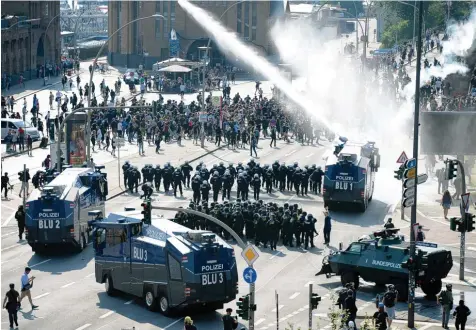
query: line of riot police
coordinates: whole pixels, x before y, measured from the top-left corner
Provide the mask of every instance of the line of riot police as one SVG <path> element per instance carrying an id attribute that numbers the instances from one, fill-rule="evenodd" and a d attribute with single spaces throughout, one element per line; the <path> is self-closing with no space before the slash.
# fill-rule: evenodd
<path id="1" fill-rule="evenodd" d="M 313 237 L 318 234 L 315 228 L 316 220 L 312 214 L 308 214 L 304 211 L 296 204 L 284 203 L 281 207 L 276 203 L 270 202 L 266 204 L 261 200 L 252 202 L 244 201 L 237 199 L 236 202 L 225 201 L 222 203 L 202 201 L 201 203 L 190 202 L 188 208 L 212 215 L 229 226 L 241 237 L 245 237 L 249 240 L 254 240 L 255 245 L 259 246 L 262 244 L 265 249 L 269 243 L 271 250 L 275 250 L 280 238 L 282 241 L 283 245 L 290 247 L 299 247 L 303 246 L 306 249 L 314 247 Z M 209 221 L 204 218 L 182 212 L 178 212 L 175 217 L 176 222 L 191 229 L 204 230 L 209 230 L 229 241 L 230 235 L 220 227 Z"/>
<path id="2" fill-rule="evenodd" d="M 316 194 L 321 194 L 323 170 L 315 165 L 310 166 L 306 165 L 301 169 L 297 162 L 287 166 L 283 163 L 276 161 L 270 166 L 266 165 L 262 166 L 252 159 L 244 166 L 241 162 L 235 167 L 230 163 L 227 168 L 223 162 L 216 164 L 209 170 L 206 165 L 202 162 L 196 166 L 195 173 L 192 178 L 193 167 L 187 162 L 177 168 L 168 163 L 163 166 L 145 165 L 140 172 L 136 166 L 131 165 L 127 160 L 123 166 L 124 186 L 128 188 L 130 192 L 138 192 L 139 185 L 142 181 L 143 196 L 150 198 L 154 190 L 159 191 L 162 181 L 165 194 L 172 188 L 176 198 L 178 189 L 183 197 L 183 185 L 193 190 L 193 202 L 197 204 L 203 200 L 209 202 L 211 192 L 214 203 L 218 201 L 220 192 L 222 201 L 231 199 L 231 190 L 236 181 L 237 198 L 247 201 L 250 187 L 253 191 L 254 200 L 259 200 L 261 188 L 265 188 L 268 194 L 273 193 L 273 188 L 282 192 L 286 190 L 295 190 L 298 195 L 307 195 L 309 189 Z"/>

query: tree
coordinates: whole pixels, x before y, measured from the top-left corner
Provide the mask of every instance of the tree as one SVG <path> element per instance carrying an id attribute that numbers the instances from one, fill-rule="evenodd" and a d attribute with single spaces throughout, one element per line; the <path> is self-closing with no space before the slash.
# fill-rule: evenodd
<path id="1" fill-rule="evenodd" d="M 385 29 L 382 35 L 381 41 L 384 48 L 390 48 L 394 46 L 396 42 L 396 41 L 401 40 L 405 33 L 408 29 L 409 25 L 409 21 L 407 20 L 402 20 L 398 22 L 397 23 L 388 25 Z"/>

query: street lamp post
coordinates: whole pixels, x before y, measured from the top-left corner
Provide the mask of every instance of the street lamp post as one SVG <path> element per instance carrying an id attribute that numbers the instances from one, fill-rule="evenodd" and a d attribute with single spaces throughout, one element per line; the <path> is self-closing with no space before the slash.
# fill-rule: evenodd
<path id="1" fill-rule="evenodd" d="M 85 10 L 83 10 L 77 18 L 76 20 L 74 32 L 73 39 L 74 37 L 73 47 L 74 45 L 73 56 L 74 58 L 77 55 L 78 62 L 79 60 L 79 53 L 78 56 L 77 53 L 77 31 L 79 24 L 80 19 L 82 15 L 87 11 Z"/>
<path id="2" fill-rule="evenodd" d="M 44 33 L 45 37 L 44 38 L 43 44 L 44 50 L 44 66 L 43 70 L 44 77 L 43 82 L 44 80 L 44 87 L 46 84 L 46 80 L 47 82 L 46 75 L 46 47 L 47 41 L 46 43 L 47 37 L 47 32 L 52 22 L 62 14 L 58 14 L 50 20 Z M 48 79 L 50 78 L 48 74 Z"/>
<path id="3" fill-rule="evenodd" d="M 211 38 L 208 38 L 208 41 L 205 52 L 203 68 L 202 77 L 202 113 L 205 113 L 206 109 L 205 108 L 205 78 L 206 66 L 208 66 L 207 62 L 206 62 L 209 56 L 209 51 L 211 42 Z M 239 4 L 245 2 L 244 0 L 242 1 L 238 1 L 234 3 L 223 11 L 223 12 L 219 18 L 220 21 L 229 10 Z M 201 131 L 202 136 L 201 137 L 201 147 L 204 148 L 205 132 L 204 126 L 204 122 L 202 122 Z M 210 62 L 209 60 L 208 63 Z"/>
<path id="4" fill-rule="evenodd" d="M 158 18 L 167 19 L 162 15 L 158 14 L 154 14 L 149 16 L 138 18 L 127 23 L 122 26 L 112 33 L 101 47 L 98 52 L 93 62 L 93 68 L 90 73 L 89 85 L 88 96 L 88 106 L 91 107 L 91 94 L 92 88 L 91 88 L 93 80 L 94 68 L 100 55 L 110 40 L 119 32 L 123 29 L 132 24 L 139 21 L 151 18 Z M 87 162 L 88 166 L 91 166 L 90 157 L 91 153 L 90 132 L 91 110 L 92 109 L 88 109 L 87 114 L 86 133 L 87 155 Z"/>

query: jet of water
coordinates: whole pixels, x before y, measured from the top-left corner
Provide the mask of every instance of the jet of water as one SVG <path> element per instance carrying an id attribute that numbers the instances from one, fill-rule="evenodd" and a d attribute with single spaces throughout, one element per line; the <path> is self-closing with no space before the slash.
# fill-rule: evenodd
<path id="1" fill-rule="evenodd" d="M 225 51 L 232 53 L 248 65 L 272 82 L 285 94 L 292 100 L 313 116 L 331 131 L 338 135 L 334 126 L 327 120 L 323 116 L 324 111 L 318 104 L 310 102 L 305 96 L 297 92 L 289 81 L 282 76 L 279 70 L 265 59 L 254 52 L 251 48 L 247 46 L 223 26 L 222 26 L 218 20 L 201 8 L 194 5 L 187 0 L 179 0 L 178 2 L 181 7 L 216 40 L 216 44 Z"/>

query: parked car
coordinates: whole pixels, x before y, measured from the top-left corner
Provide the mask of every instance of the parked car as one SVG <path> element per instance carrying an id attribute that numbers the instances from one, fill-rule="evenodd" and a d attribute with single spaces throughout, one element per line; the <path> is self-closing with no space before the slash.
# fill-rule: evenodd
<path id="1" fill-rule="evenodd" d="M 128 84 L 133 81 L 133 83 L 137 85 L 138 84 L 140 83 L 140 77 L 138 73 L 134 70 L 129 68 L 123 76 L 123 79 L 126 84 Z"/>

